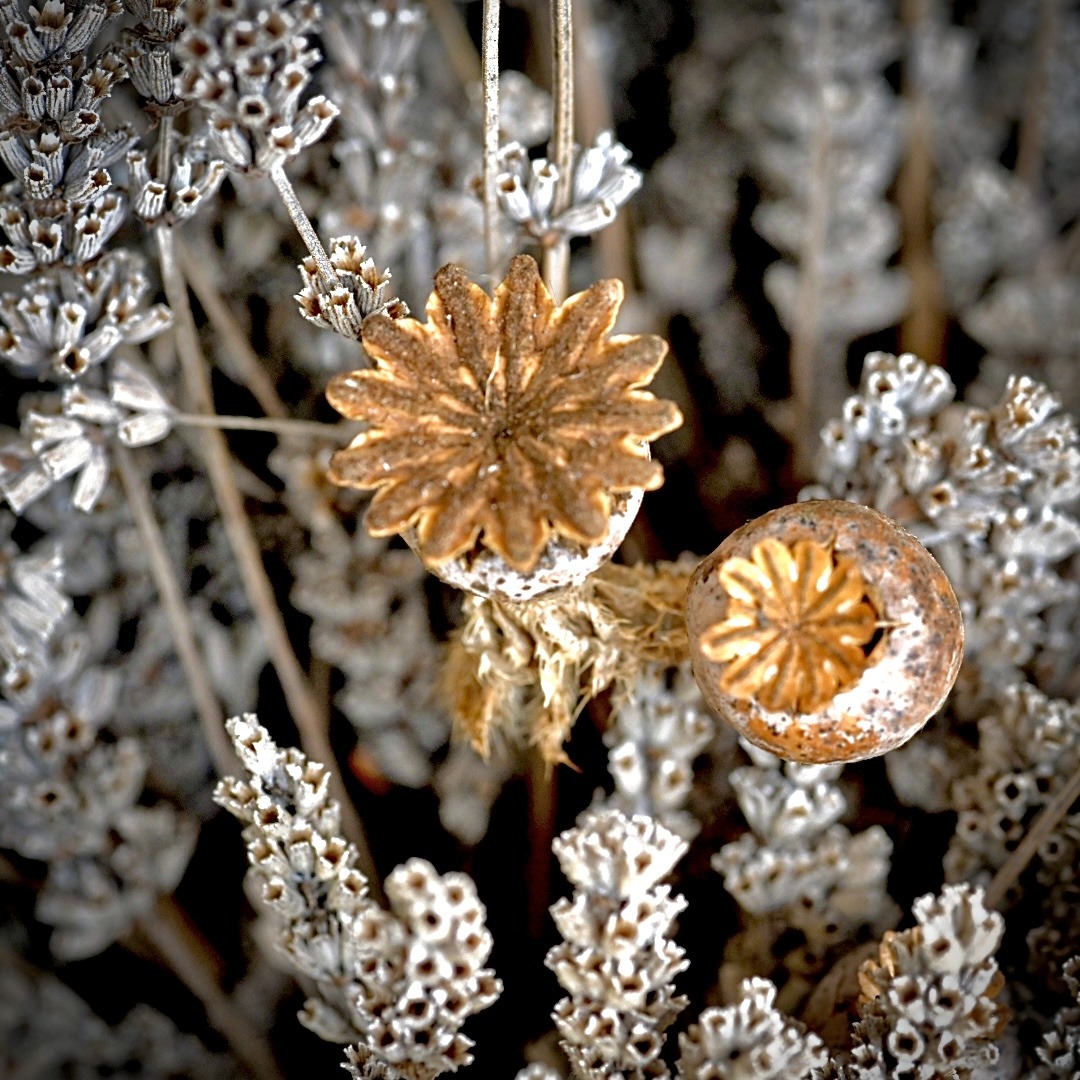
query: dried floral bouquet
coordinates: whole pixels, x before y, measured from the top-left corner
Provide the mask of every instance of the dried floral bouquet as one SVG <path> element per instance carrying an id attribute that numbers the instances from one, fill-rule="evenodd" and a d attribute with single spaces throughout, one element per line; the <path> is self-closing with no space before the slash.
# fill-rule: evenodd
<path id="1" fill-rule="evenodd" d="M 1080 379 L 1080 12 L 1058 0 L 526 0 L 0 0 L 0 1076 L 22 1079 L 340 1076 L 366 1080 L 427 1080 L 456 1071 L 522 1080 L 1080 1080 L 1080 680 Z"/>

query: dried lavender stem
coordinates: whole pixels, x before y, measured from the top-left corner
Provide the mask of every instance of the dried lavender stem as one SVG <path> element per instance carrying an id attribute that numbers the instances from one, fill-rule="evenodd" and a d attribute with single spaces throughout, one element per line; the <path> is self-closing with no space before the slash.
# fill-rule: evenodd
<path id="1" fill-rule="evenodd" d="M 426 6 L 432 25 L 439 37 L 445 53 L 463 87 L 470 87 L 481 80 L 481 62 L 472 40 L 456 7 L 450 0 L 426 0 Z"/>
<path id="2" fill-rule="evenodd" d="M 592 0 L 576 0 L 573 13 L 575 40 L 574 66 L 576 87 L 575 110 L 580 142 L 584 145 L 592 145 L 601 132 L 614 129 L 614 119 L 607 82 L 604 77 L 604 66 L 595 52 L 596 36 Z M 590 243 L 598 256 L 598 262 L 602 276 L 617 278 L 623 282 L 628 293 L 636 287 L 637 278 L 634 261 L 634 250 L 628 214 L 619 213 L 610 225 L 594 234 Z"/>
<path id="3" fill-rule="evenodd" d="M 241 378 L 268 417 L 286 418 L 288 413 L 263 365 L 263 361 L 253 349 L 230 309 L 219 293 L 207 268 L 207 259 L 217 259 L 217 248 L 207 245 L 195 257 L 180 237 L 175 237 L 176 253 L 183 271 L 211 325 L 223 344 Z"/>
<path id="4" fill-rule="evenodd" d="M 828 179 L 829 124 L 824 80 L 819 71 L 816 97 L 818 102 L 817 119 L 811 142 L 809 190 L 804 238 L 800 254 L 795 323 L 791 332 L 790 355 L 791 382 L 796 414 L 796 427 L 793 439 L 795 477 L 800 480 L 810 474 L 817 441 L 819 397 L 821 393 L 819 374 L 821 345 L 822 261 L 827 238 L 829 186 Z M 827 17 L 823 9 L 819 16 L 818 35 L 827 33 L 825 25 Z"/>
<path id="5" fill-rule="evenodd" d="M 1019 128 L 1016 175 L 1031 188 L 1037 187 L 1042 170 L 1045 136 L 1047 104 L 1051 68 L 1058 44 L 1060 0 L 1041 0 L 1039 7 L 1038 27 L 1033 45 L 1032 64 L 1026 89 L 1023 111 Z"/>
<path id="6" fill-rule="evenodd" d="M 155 909 L 140 921 L 139 928 L 160 956 L 186 987 L 204 1006 L 208 1021 L 227 1041 L 234 1054 L 260 1080 L 285 1080 L 283 1075 L 263 1036 L 222 990 L 214 973 L 214 963 L 208 962 L 205 945 L 189 927 L 186 918 L 170 900 L 161 900 Z"/>
<path id="7" fill-rule="evenodd" d="M 285 171 L 284 166 L 279 164 L 271 168 L 270 175 L 294 224 L 302 239 L 316 263 L 324 284 L 333 286 L 339 283 L 328 256 Z"/>
<path id="8" fill-rule="evenodd" d="M 260 626 L 306 755 L 325 764 L 330 774 L 331 791 L 340 804 L 343 833 L 357 847 L 359 867 L 369 879 L 374 895 L 382 891 L 362 824 L 350 800 L 330 744 L 321 709 L 293 649 L 237 486 L 227 445 L 221 432 L 210 430 L 200 444 L 231 549 L 234 553 L 251 607 Z M 172 229 L 159 225 L 156 234 L 165 293 L 174 316 L 176 342 L 189 395 L 207 415 L 214 411 L 207 364 L 199 343 L 184 278 L 176 257 Z"/>
<path id="9" fill-rule="evenodd" d="M 171 161 L 172 138 L 174 129 L 174 121 L 172 115 L 166 115 L 161 118 L 158 135 L 157 174 L 160 182 L 167 185 Z"/>
<path id="10" fill-rule="evenodd" d="M 175 424 L 192 427 L 209 428 L 220 430 L 240 430 L 266 432 L 294 436 L 304 436 L 316 438 L 335 437 L 344 440 L 355 434 L 356 426 L 346 423 L 326 423 L 275 417 L 256 417 L 176 413 L 170 415 Z"/>
<path id="11" fill-rule="evenodd" d="M 901 261 L 911 284 L 911 304 L 901 327 L 901 341 L 904 351 L 912 352 L 931 363 L 940 364 L 944 356 L 946 318 L 941 277 L 933 249 L 933 223 L 931 209 L 935 164 L 932 114 L 926 97 L 907 70 L 903 88 L 909 107 L 908 135 L 906 153 L 897 182 L 897 201 L 901 219 L 902 248 Z M 903 6 L 903 16 L 910 35 L 914 36 L 926 17 L 927 0 L 906 0 Z"/>
<path id="12" fill-rule="evenodd" d="M 497 260 L 496 227 L 498 211 L 496 188 L 497 160 L 499 145 L 499 46 L 500 0 L 483 0 L 482 63 L 483 109 L 483 176 L 484 232 L 486 271 L 496 281 L 498 272 Z"/>
<path id="13" fill-rule="evenodd" d="M 225 730 L 224 716 L 197 643 L 191 616 L 166 548 L 161 529 L 154 512 L 146 479 L 138 468 L 130 451 L 117 445 L 114 458 L 131 512 L 147 555 L 151 573 L 166 615 L 177 655 L 180 660 L 218 774 L 224 776 L 236 771 L 239 764 Z"/>
<path id="14" fill-rule="evenodd" d="M 574 77 L 572 0 L 552 0 L 552 62 L 553 126 L 548 158 L 559 169 L 552 212 L 554 217 L 569 208 L 572 192 L 574 129 Z M 565 301 L 569 286 L 569 239 L 563 236 L 543 251 L 544 278 L 557 303 Z"/>
<path id="15" fill-rule="evenodd" d="M 1035 819 L 1020 842 L 996 873 L 987 888 L 985 900 L 988 907 L 998 907 L 1011 887 L 1019 878 L 1037 852 L 1040 845 L 1065 816 L 1080 796 L 1080 769 L 1074 771 L 1065 784 L 1050 801 Z"/>

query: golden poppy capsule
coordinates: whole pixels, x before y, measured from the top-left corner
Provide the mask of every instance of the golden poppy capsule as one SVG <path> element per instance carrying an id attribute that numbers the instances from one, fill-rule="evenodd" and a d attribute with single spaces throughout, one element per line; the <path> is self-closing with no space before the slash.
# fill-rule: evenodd
<path id="1" fill-rule="evenodd" d="M 687 624 L 694 675 L 709 706 L 752 743 L 788 760 L 812 763 L 855 761 L 880 755 L 906 742 L 938 711 L 956 680 L 963 654 L 963 623 L 956 596 L 943 570 L 922 544 L 893 520 L 871 508 L 845 501 L 814 500 L 777 508 L 734 531 L 694 572 L 687 595 Z"/>

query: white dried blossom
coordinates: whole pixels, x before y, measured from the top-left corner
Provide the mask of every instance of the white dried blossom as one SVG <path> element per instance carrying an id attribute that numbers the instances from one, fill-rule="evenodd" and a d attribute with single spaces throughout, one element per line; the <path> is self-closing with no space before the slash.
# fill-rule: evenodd
<path id="1" fill-rule="evenodd" d="M 300 1016 L 303 1023 L 329 1041 L 354 1042 L 349 1058 L 358 1075 L 400 1080 L 428 1080 L 470 1062 L 470 1042 L 459 1030 L 467 1017 L 493 1003 L 502 987 L 485 963 L 492 944 L 472 881 L 461 874 L 438 875 L 431 865 L 417 858 L 396 869 L 385 882 L 392 910 L 384 911 L 366 896 L 366 881 L 355 866 L 356 850 L 339 836 L 339 807 L 329 796 L 327 769 L 293 749 L 279 750 L 253 715 L 230 719 L 227 728 L 250 778 L 222 780 L 214 798 L 245 823 L 251 882 L 274 922 L 273 944 L 288 962 L 315 985 Z"/>
<path id="2" fill-rule="evenodd" d="M 63 589 L 65 567 L 59 544 L 47 541 L 28 553 L 22 553 L 9 541 L 0 546 L 0 657 L 8 665 L 18 664 L 26 656 L 43 652 L 64 618 L 72 610 L 72 601 Z"/>
<path id="3" fill-rule="evenodd" d="M 851 3 L 846 0 L 785 0 L 773 20 L 773 30 L 758 47 L 747 51 L 734 76 L 732 119 L 749 143 L 752 160 L 764 193 L 753 213 L 753 226 L 783 257 L 765 268 L 764 290 L 788 333 L 814 335 L 813 371 L 796 377 L 814 385 L 810 407 L 817 421 L 846 390 L 844 358 L 848 344 L 860 336 L 895 325 L 908 307 L 909 290 L 905 272 L 889 264 L 901 238 L 896 210 L 885 198 L 901 157 L 904 137 L 903 117 L 895 95 L 882 74 L 900 45 L 893 8 L 880 0 Z"/>
<path id="4" fill-rule="evenodd" d="M 881 944 L 880 960 L 866 962 L 859 974 L 862 997 L 859 1023 L 854 1026 L 851 1057 L 840 1062 L 833 1075 L 844 1080 L 877 1080 L 880 1076 L 929 1080 L 945 1076 L 970 1080 L 975 1070 L 992 1065 L 1000 1054 L 995 1043 L 1009 1015 L 996 999 L 1005 981 L 994 958 L 1005 925 L 1002 917 L 984 906 L 981 892 L 966 885 L 946 886 L 939 897 L 929 894 L 916 900 L 912 908 L 917 924 L 913 929 L 886 934 Z"/>
<path id="5" fill-rule="evenodd" d="M 237 1074 L 227 1058 L 210 1053 L 196 1037 L 179 1031 L 170 1019 L 146 1005 L 137 1005 L 116 1026 L 108 1027 L 75 992 L 51 975 L 34 973 L 15 958 L 0 956 L 0 1074 L 20 1080 L 45 1080 L 59 1076 L 83 1078 L 120 1074 L 135 1080 L 160 1080 L 166 1076 L 178 1080 L 221 1080 Z"/>
<path id="6" fill-rule="evenodd" d="M 733 1000 L 742 979 L 756 974 L 783 973 L 783 1008 L 795 1009 L 850 938 L 867 929 L 876 934 L 895 924 L 900 914 L 885 889 L 893 844 L 878 825 L 854 835 L 837 822 L 848 806 L 836 782 L 843 766 L 784 763 L 769 753 L 743 743 L 755 764 L 732 771 L 731 780 L 739 805 L 752 830 L 724 846 L 711 861 L 744 912 L 745 928 L 727 943 L 720 979 L 722 992 Z"/>
<path id="7" fill-rule="evenodd" d="M 973 161 L 964 171 L 944 200 L 933 241 L 951 303 L 962 311 L 981 295 L 987 283 L 995 278 L 1023 273 L 1032 268 L 1039 248 L 1047 239 L 1048 224 L 1044 212 L 1027 184 L 993 160 Z M 965 325 L 978 336 L 979 316 L 964 312 Z"/>
<path id="8" fill-rule="evenodd" d="M 1064 964 L 1063 975 L 1073 1002 L 1054 1013 L 1050 1028 L 1044 1033 L 1036 1052 L 1039 1063 L 1030 1074 L 1030 1080 L 1072 1080 L 1080 1074 L 1080 957 L 1073 957 Z"/>
<path id="9" fill-rule="evenodd" d="M 330 81 L 335 99 L 347 104 L 340 122 L 349 139 L 356 139 L 369 146 L 388 148 L 396 132 L 409 122 L 417 90 L 418 54 L 428 21 L 424 7 L 410 2 L 389 3 L 384 0 L 352 0 L 333 5 L 326 18 L 328 31 L 322 39 L 333 68 Z"/>
<path id="10" fill-rule="evenodd" d="M 797 1021 L 775 1009 L 776 989 L 767 979 L 753 978 L 740 983 L 736 1003 L 722 1008 L 709 1008 L 679 1037 L 680 1055 L 677 1065 L 679 1077 L 691 1080 L 809 1080 L 811 1070 L 826 1064 L 828 1053 L 822 1040 Z"/>
<path id="11" fill-rule="evenodd" d="M 285 0 L 270 7 L 248 0 L 241 3 L 206 0 L 185 9 L 187 25 L 175 44 L 181 67 L 179 79 L 180 96 L 200 104 L 208 113 L 210 146 L 231 170 L 259 175 L 283 165 L 323 137 L 338 113 L 337 106 L 321 95 L 300 103 L 321 55 L 306 36 L 318 30 L 321 8 L 309 0 Z"/>
<path id="12" fill-rule="evenodd" d="M 112 473 L 108 450 L 113 440 L 126 447 L 140 447 L 161 441 L 172 429 L 175 411 L 150 376 L 126 361 L 118 360 L 111 365 L 108 394 L 70 384 L 58 394 L 46 395 L 24 415 L 21 429 L 23 454 L 12 446 L 0 461 L 0 489 L 11 508 L 18 514 L 65 477 L 77 474 L 71 495 L 71 505 L 86 513 L 93 510 L 105 491 Z"/>
<path id="13" fill-rule="evenodd" d="M 674 978 L 688 966 L 682 949 L 670 938 L 673 922 L 686 903 L 660 883 L 686 851 L 686 843 L 655 820 L 642 816 L 628 817 L 618 810 L 588 811 L 575 827 L 557 837 L 552 846 L 564 872 L 575 888 L 574 900 L 561 899 L 550 910 L 564 941 L 550 950 L 545 961 L 569 995 L 558 1003 L 553 1015 L 565 1050 L 577 1074 L 593 1080 L 619 1077 L 632 1080 L 668 1075 L 659 1060 L 667 1029 L 687 1002 L 674 992 Z"/>
<path id="14" fill-rule="evenodd" d="M 946 880 L 981 882 L 1002 865 L 1026 831 L 1031 820 L 1080 765 L 1080 706 L 1048 697 L 1028 683 L 1006 687 L 978 722 L 979 739 L 975 771 L 954 781 L 950 800 L 959 817 L 944 863 Z"/>
<path id="15" fill-rule="evenodd" d="M 501 148 L 496 182 L 498 200 L 505 214 L 527 234 L 545 244 L 551 244 L 562 238 L 590 235 L 611 224 L 620 209 L 641 186 L 642 174 L 629 163 L 631 153 L 608 132 L 602 132 L 592 147 L 575 147 L 570 202 L 565 210 L 554 213 L 555 192 L 559 181 L 559 168 L 545 158 L 530 159 L 524 145 L 512 142 Z"/>
<path id="16" fill-rule="evenodd" d="M 432 786 L 439 800 L 439 819 L 442 826 L 460 842 L 469 847 L 477 846 L 487 833 L 490 823 L 492 809 L 507 782 L 514 774 L 519 764 L 517 749 L 505 740 L 493 740 L 485 759 L 470 745 L 463 742 L 453 742 L 446 758 L 437 768 L 432 779 Z"/>
<path id="17" fill-rule="evenodd" d="M 189 219 L 215 195 L 224 178 L 226 170 L 223 161 L 207 156 L 203 146 L 196 140 L 189 139 L 174 150 L 170 157 L 168 177 L 164 178 L 151 174 L 145 150 L 134 150 L 127 154 L 129 196 L 132 213 L 149 227 L 164 224 L 172 225 Z"/>
<path id="18" fill-rule="evenodd" d="M 90 664 L 89 636 L 63 621 L 49 635 L 40 636 L 6 663 L 0 703 L 0 846 L 48 863 L 48 876 L 37 903 L 37 918 L 57 928 L 50 945 L 57 957 L 80 958 L 100 951 L 121 936 L 163 896 L 175 889 L 194 847 L 194 824 L 167 806 L 138 806 L 147 764 L 138 744 L 128 737 L 109 741 L 98 737 L 115 709 L 119 687 L 119 672 Z"/>
<path id="19" fill-rule="evenodd" d="M 121 344 L 137 345 L 147 341 L 172 326 L 171 312 L 163 304 L 147 305 L 146 300 L 150 287 L 143 260 L 136 255 L 121 251 L 108 254 L 89 267 L 64 267 L 35 276 L 20 289 L 0 296 L 0 356 L 21 376 L 62 381 L 75 380 L 110 357 Z"/>
<path id="20" fill-rule="evenodd" d="M 354 236 L 332 237 L 329 247 L 329 258 L 335 272 L 335 280 L 325 282 L 314 260 L 308 257 L 298 266 L 305 286 L 296 297 L 302 315 L 317 326 L 331 330 L 359 343 L 363 319 L 376 313 L 399 319 L 409 314 L 409 309 L 398 297 L 388 294 L 391 276 L 389 270 L 378 271 L 372 258 L 366 256 L 366 247 Z"/>
<path id="21" fill-rule="evenodd" d="M 649 815 L 686 840 L 691 840 L 700 828 L 685 808 L 694 777 L 693 762 L 713 738 L 714 726 L 695 682 L 686 668 L 671 673 L 671 685 L 664 671 L 650 671 L 643 674 L 616 708 L 604 740 L 609 749 L 609 770 L 615 782 L 615 792 L 605 803 L 630 815 Z"/>
<path id="22" fill-rule="evenodd" d="M 549 1066 L 538 1063 L 532 1063 L 519 1071 L 516 1075 L 515 1080 L 563 1080 L 562 1074 L 553 1068 Z"/>
<path id="23" fill-rule="evenodd" d="M 341 528 L 328 528 L 312 535 L 311 550 L 296 558 L 292 602 L 314 620 L 310 641 L 315 655 L 344 672 L 346 683 L 334 701 L 354 726 L 359 742 L 354 756 L 381 780 L 416 788 L 424 786 L 432 777 L 431 755 L 450 740 L 450 723 L 438 695 L 439 646 L 431 631 L 429 613 L 423 590 L 424 568 L 409 550 L 389 548 L 386 541 L 369 537 L 362 529 L 351 538 Z"/>

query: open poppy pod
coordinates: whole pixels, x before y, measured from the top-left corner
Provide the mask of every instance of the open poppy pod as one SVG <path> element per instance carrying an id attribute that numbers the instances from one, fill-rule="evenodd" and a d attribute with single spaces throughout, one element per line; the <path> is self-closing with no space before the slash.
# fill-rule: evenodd
<path id="1" fill-rule="evenodd" d="M 810 763 L 853 761 L 881 755 L 910 739 L 941 707 L 957 676 L 963 655 L 963 625 L 958 602 L 944 571 L 919 541 L 888 517 L 868 507 L 844 501 L 815 500 L 782 507 L 753 520 L 730 535 L 694 572 L 687 595 L 687 623 L 693 671 L 708 705 L 752 743 L 788 760 Z"/>

